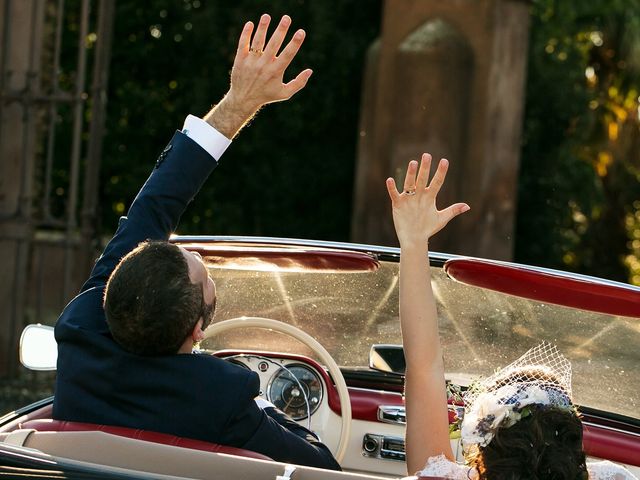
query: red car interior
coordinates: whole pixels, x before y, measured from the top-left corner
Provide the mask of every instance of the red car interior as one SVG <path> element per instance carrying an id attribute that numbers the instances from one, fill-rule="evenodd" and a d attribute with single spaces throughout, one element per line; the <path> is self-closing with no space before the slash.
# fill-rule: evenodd
<path id="1" fill-rule="evenodd" d="M 256 245 L 248 246 L 228 244 L 220 246 L 204 245 L 196 243 L 180 243 L 183 247 L 200 254 L 205 260 L 207 264 L 222 268 L 229 269 L 243 270 L 247 269 L 260 271 L 265 269 L 270 270 L 277 267 L 278 271 L 300 272 L 304 271 L 325 272 L 359 272 L 374 271 L 379 268 L 379 263 L 375 256 L 367 253 L 348 250 L 321 248 L 308 248 L 288 246 Z"/>
<path id="2" fill-rule="evenodd" d="M 634 317 L 640 317 L 640 306 L 637 291 L 622 285 L 597 284 L 592 281 L 585 281 L 577 277 L 564 276 L 557 273 L 548 273 L 530 269 L 523 266 L 470 258 L 457 258 L 446 261 L 444 268 L 447 274 L 455 280 L 463 283 L 534 300 L 607 314 Z"/>
<path id="3" fill-rule="evenodd" d="M 162 433 L 116 426 L 100 425 L 87 423 L 63 421 L 48 419 L 33 419 L 20 423 L 19 428 L 26 429 L 31 429 L 42 432 L 45 431 L 100 431 L 115 435 L 156 443 L 197 450 L 240 456 L 265 460 L 271 460 L 271 458 L 256 452 L 238 448 L 181 437 L 169 434 Z"/>
<path id="4" fill-rule="evenodd" d="M 51 420 L 51 405 L 47 405 L 30 413 L 3 427 L 2 431 L 10 431 L 18 428 L 31 429 L 39 431 L 100 431 L 135 439 L 193 449 L 268 460 L 266 456 L 247 450 L 179 437 L 173 435 L 128 428 L 73 422 Z M 584 426 L 584 447 L 587 455 L 606 459 L 640 467 L 640 443 L 635 435 L 605 426 L 596 425 L 590 422 Z M 395 393 L 369 390 L 349 387 L 351 400 L 353 419 L 377 422 L 377 406 L 382 405 L 403 405 L 402 395 Z M 339 410 L 339 402 L 331 408 Z"/>

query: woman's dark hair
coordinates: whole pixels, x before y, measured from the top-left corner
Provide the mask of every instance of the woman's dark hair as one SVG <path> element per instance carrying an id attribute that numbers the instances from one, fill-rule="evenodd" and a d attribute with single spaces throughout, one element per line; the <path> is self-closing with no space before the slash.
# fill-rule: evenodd
<path id="1" fill-rule="evenodd" d="M 582 424 L 574 410 L 538 405 L 532 405 L 530 415 L 521 419 L 509 428 L 498 428 L 491 442 L 486 447 L 476 447 L 475 451 L 469 452 L 468 461 L 477 471 L 481 480 L 582 480 L 587 478 L 585 456 L 582 445 Z"/>
<path id="2" fill-rule="evenodd" d="M 127 351 L 141 355 L 160 355 L 176 353 L 184 342 L 203 313 L 203 285 L 192 283 L 189 277 L 188 263 L 178 246 L 162 241 L 150 241 L 141 244 L 122 259 L 110 277 L 105 290 L 104 307 L 107 322 L 113 338 Z"/>

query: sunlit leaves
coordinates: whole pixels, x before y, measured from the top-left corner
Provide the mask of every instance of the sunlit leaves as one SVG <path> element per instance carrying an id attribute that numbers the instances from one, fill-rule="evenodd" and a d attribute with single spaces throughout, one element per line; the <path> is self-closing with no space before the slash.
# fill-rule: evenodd
<path id="1" fill-rule="evenodd" d="M 624 264 L 628 267 L 630 275 L 630 282 L 640 286 L 640 200 L 635 200 L 632 205 L 633 209 L 625 216 L 625 226 L 627 230 L 629 238 L 628 246 L 629 252 L 624 258 Z"/>
<path id="2" fill-rule="evenodd" d="M 551 266 L 563 267 L 616 279 L 636 281 L 628 260 L 620 259 L 639 254 L 626 241 L 629 234 L 625 226 L 625 217 L 632 210 L 631 203 L 640 196 L 638 173 L 640 139 L 638 93 L 640 78 L 636 52 L 640 53 L 640 0 L 594 0 L 587 2 L 566 2 L 550 0 L 535 0 L 533 4 L 532 33 L 530 53 L 524 145 L 522 162 L 517 244 L 516 249 L 519 260 Z"/>

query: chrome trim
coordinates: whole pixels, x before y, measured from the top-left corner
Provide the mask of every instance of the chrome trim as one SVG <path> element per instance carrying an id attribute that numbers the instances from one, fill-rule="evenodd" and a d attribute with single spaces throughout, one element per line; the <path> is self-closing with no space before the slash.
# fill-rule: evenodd
<path id="1" fill-rule="evenodd" d="M 405 407 L 401 406 L 386 406 L 382 405 L 378 407 L 377 417 L 380 422 L 401 425 L 406 425 L 406 412 Z"/>
<path id="2" fill-rule="evenodd" d="M 218 242 L 256 244 L 310 247 L 317 247 L 324 248 L 356 251 L 391 257 L 397 261 L 399 259 L 400 249 L 396 247 L 383 246 L 342 242 L 289 238 L 267 237 L 221 236 L 185 236 L 173 234 L 169 240 L 173 242 L 194 243 Z M 450 259 L 457 258 L 467 258 L 462 256 L 442 253 L 438 252 L 429 252 L 430 259 L 443 263 Z"/>
<path id="3" fill-rule="evenodd" d="M 614 427 L 602 425 L 596 423 L 584 421 L 582 421 L 582 424 L 588 426 L 596 428 L 625 434 L 640 438 L 640 433 L 635 432 L 631 432 L 626 430 Z"/>
<path id="4" fill-rule="evenodd" d="M 198 235 L 174 235 L 171 236 L 171 241 L 182 242 L 234 242 L 264 244 L 276 244 L 297 246 L 318 247 L 359 250 L 380 251 L 385 253 L 400 254 L 400 249 L 396 247 L 383 246 L 342 242 L 318 240 L 293 238 L 273 237 L 239 236 L 220 236 Z"/>

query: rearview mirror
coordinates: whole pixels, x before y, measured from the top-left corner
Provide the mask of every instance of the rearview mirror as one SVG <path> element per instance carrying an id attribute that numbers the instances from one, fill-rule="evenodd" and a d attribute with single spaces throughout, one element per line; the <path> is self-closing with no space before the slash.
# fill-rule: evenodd
<path id="1" fill-rule="evenodd" d="M 394 373 L 403 375 L 405 372 L 406 366 L 403 348 L 402 345 L 384 344 L 375 344 L 371 346 L 369 357 L 369 367 L 372 369 L 389 373 Z"/>
<path id="2" fill-rule="evenodd" d="M 54 335 L 54 331 L 53 327 L 37 324 L 33 324 L 26 326 L 21 335 L 20 342 L 20 361 L 22 365 L 31 370 L 44 371 L 55 370 L 57 361 L 57 344 Z"/>

